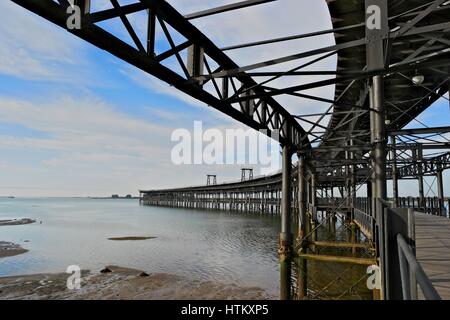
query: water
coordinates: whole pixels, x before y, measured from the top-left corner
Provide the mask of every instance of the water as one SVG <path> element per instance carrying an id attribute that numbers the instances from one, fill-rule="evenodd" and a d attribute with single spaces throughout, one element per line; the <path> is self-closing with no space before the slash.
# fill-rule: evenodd
<path id="1" fill-rule="evenodd" d="M 225 283 L 234 283 L 241 286 L 253 286 L 263 288 L 270 294 L 278 295 L 278 243 L 279 217 L 182 209 L 139 206 L 138 200 L 51 199 L 0 199 L 0 219 L 15 218 L 32 218 L 38 220 L 35 224 L 16 226 L 0 226 L 0 241 L 8 241 L 20 244 L 30 251 L 24 254 L 0 259 L 0 276 L 53 272 L 65 272 L 68 265 L 78 265 L 82 268 L 97 271 L 107 265 L 116 265 L 140 269 L 149 272 L 163 272 L 189 277 L 193 279 L 219 281 Z M 112 241 L 107 238 L 126 236 L 154 236 L 158 238 L 144 241 Z"/>

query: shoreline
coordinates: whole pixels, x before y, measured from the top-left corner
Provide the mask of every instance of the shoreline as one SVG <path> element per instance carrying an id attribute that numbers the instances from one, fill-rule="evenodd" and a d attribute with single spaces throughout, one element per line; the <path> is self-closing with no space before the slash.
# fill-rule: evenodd
<path id="1" fill-rule="evenodd" d="M 141 270 L 114 266 L 108 266 L 101 272 L 82 271 L 81 290 L 68 290 L 66 284 L 70 274 L 64 273 L 50 273 L 18 276 L 0 277 L 0 299 L 12 299 L 35 300 L 47 299 L 54 300 L 193 300 L 265 300 L 276 299 L 262 289 L 255 287 L 242 287 L 235 284 L 226 284 L 219 282 L 194 280 L 176 275 L 163 273 L 147 273 Z M 107 269 L 112 272 L 103 272 Z"/>
<path id="2" fill-rule="evenodd" d="M 0 258 L 9 257 L 15 256 L 18 255 L 28 252 L 29 250 L 22 248 L 19 244 L 11 243 L 13 242 L 0 241 Z"/>

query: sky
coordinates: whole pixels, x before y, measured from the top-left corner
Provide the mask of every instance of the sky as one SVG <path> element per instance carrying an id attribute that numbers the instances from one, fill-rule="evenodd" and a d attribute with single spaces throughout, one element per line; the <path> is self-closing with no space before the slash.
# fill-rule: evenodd
<path id="1" fill-rule="evenodd" d="M 0 196 L 104 196 L 114 194 L 137 194 L 138 189 L 151 189 L 205 184 L 207 174 L 217 174 L 219 183 L 239 179 L 241 165 L 174 165 L 171 160 L 171 151 L 176 143 L 170 140 L 174 129 L 182 128 L 193 131 L 194 121 L 202 121 L 204 128 L 243 128 L 240 124 L 221 113 L 181 93 L 168 85 L 72 35 L 9 1 L 0 1 Z M 248 9 L 195 20 L 194 24 L 220 47 L 230 45 L 332 28 L 325 1 L 309 0 L 281 0 Z M 260 47 L 230 51 L 229 55 L 240 66 L 334 44 L 333 36 L 329 35 L 311 39 L 305 39 Z M 293 114 L 316 113 L 329 107 L 323 103 L 290 97 L 278 97 L 278 101 Z M 179 11 L 184 14 L 234 2 L 230 0 L 174 0 L 169 2 Z M 422 117 L 431 123 L 445 120 L 441 114 L 448 116 L 448 100 L 439 102 Z M 131 44 L 123 27 L 117 21 L 100 25 Z M 145 15 L 133 14 L 128 17 L 140 36 L 145 35 Z M 312 79 L 291 77 L 273 83 L 278 87 L 304 83 Z M 330 99 L 334 96 L 334 87 L 330 86 L 306 92 Z M 157 30 L 156 52 L 163 52 L 168 48 L 162 32 Z M 336 65 L 335 57 L 320 63 L 316 68 L 323 70 L 334 70 Z M 92 0 L 93 11 L 109 8 L 109 0 Z M 282 64 L 286 71 L 300 63 L 299 62 Z M 168 59 L 164 64 L 175 68 L 175 61 Z M 450 183 L 446 183 L 446 192 L 450 195 Z M 122 4 L 135 2 L 122 0 Z M 174 35 L 176 41 L 183 40 Z"/>

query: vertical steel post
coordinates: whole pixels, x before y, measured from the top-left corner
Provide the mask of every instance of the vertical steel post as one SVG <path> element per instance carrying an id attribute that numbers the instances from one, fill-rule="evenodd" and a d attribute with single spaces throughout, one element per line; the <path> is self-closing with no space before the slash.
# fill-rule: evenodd
<path id="1" fill-rule="evenodd" d="M 279 239 L 280 276 L 280 300 L 291 300 L 291 264 L 292 246 L 291 219 L 291 175 L 292 167 L 291 163 L 292 151 L 290 146 L 283 146 L 282 153 L 282 188 L 281 211 L 281 231 Z"/>
<path id="2" fill-rule="evenodd" d="M 398 180 L 397 167 L 396 146 L 396 137 L 392 135 L 391 139 L 392 145 L 391 155 L 392 167 L 392 174 L 393 194 L 393 205 L 396 209 L 399 205 L 398 200 Z"/>
<path id="3" fill-rule="evenodd" d="M 438 195 L 438 202 L 439 208 L 438 208 L 440 216 L 445 216 L 444 197 L 443 178 L 443 172 L 442 170 L 438 170 L 436 174 L 437 187 Z"/>
<path id="4" fill-rule="evenodd" d="M 370 114 L 372 153 L 373 187 L 373 203 L 372 207 L 377 224 L 379 235 L 377 241 L 378 249 L 382 271 L 382 281 L 383 285 L 381 296 L 386 299 L 385 293 L 388 289 L 388 277 L 385 253 L 387 244 L 384 239 L 383 210 L 380 200 L 385 200 L 387 195 L 386 190 L 386 147 L 385 120 L 384 95 L 384 75 L 376 75 L 371 79 L 370 96 L 370 105 L 371 109 Z M 388 62 L 385 58 L 385 41 L 390 31 L 388 23 L 388 5 L 386 0 L 365 0 L 366 24 L 366 53 L 367 71 L 370 72 L 384 69 Z"/>
<path id="5" fill-rule="evenodd" d="M 373 80 L 371 92 L 373 96 L 373 104 L 371 114 L 374 126 L 372 129 L 374 133 L 374 140 L 372 141 L 373 147 L 373 165 L 375 177 L 375 198 L 380 199 L 386 199 L 387 192 L 386 191 L 386 146 L 385 125 L 384 94 L 384 81 L 382 76 L 375 76 Z"/>
<path id="6" fill-rule="evenodd" d="M 187 58 L 187 69 L 191 77 L 199 76 L 203 74 L 204 66 L 204 49 L 198 45 L 196 44 L 195 44 L 188 47 Z M 199 86 L 203 85 L 203 82 L 199 82 Z"/>
<path id="7" fill-rule="evenodd" d="M 311 175 L 311 204 L 313 208 L 312 209 L 313 212 L 311 212 L 313 220 L 314 219 L 316 218 L 315 215 L 317 204 L 317 186 L 316 175 L 317 174 L 313 173 Z"/>
<path id="8" fill-rule="evenodd" d="M 421 147 L 417 149 L 418 153 L 418 158 L 419 162 L 418 167 L 418 174 L 419 194 L 419 207 L 420 209 L 424 209 L 425 212 L 426 210 L 426 206 L 424 192 L 424 182 L 422 169 L 423 151 Z"/>
<path id="9" fill-rule="evenodd" d="M 345 158 L 346 162 L 345 167 L 345 194 L 346 200 L 345 202 L 348 207 L 352 206 L 351 205 L 351 175 L 349 162 L 350 158 L 350 152 L 348 147 L 350 146 L 350 142 L 348 140 L 346 143 L 347 148 L 345 150 Z"/>
<path id="10" fill-rule="evenodd" d="M 304 154 L 298 153 L 299 162 L 298 167 L 298 204 L 299 208 L 298 217 L 298 235 L 297 242 L 301 247 L 302 253 L 307 253 L 307 242 L 304 238 L 307 234 L 307 205 L 306 200 L 307 196 L 306 187 L 307 189 L 306 172 L 306 159 Z M 299 259 L 299 266 L 297 283 L 298 293 L 298 298 L 301 299 L 305 298 L 307 295 L 307 259 Z"/>
<path id="11" fill-rule="evenodd" d="M 357 171 L 356 165 L 354 163 L 355 158 L 355 154 L 354 150 L 350 150 L 350 158 L 352 161 L 350 169 L 351 173 L 350 188 L 351 192 L 351 219 L 353 224 L 354 216 L 354 210 L 356 202 L 356 197 L 357 189 L 356 187 L 357 181 L 356 177 Z M 353 147 L 354 143 L 353 139 L 350 139 L 350 146 Z"/>
<path id="12" fill-rule="evenodd" d="M 311 241 L 314 241 L 313 242 L 317 240 L 317 230 L 315 230 L 316 223 L 317 219 L 317 179 L 315 171 L 315 169 L 313 169 L 314 171 L 311 175 L 311 210 L 310 215 L 311 213 L 311 219 L 310 217 L 309 222 L 310 224 L 308 228 L 308 232 L 311 233 Z M 312 248 L 314 251 L 314 246 Z"/>

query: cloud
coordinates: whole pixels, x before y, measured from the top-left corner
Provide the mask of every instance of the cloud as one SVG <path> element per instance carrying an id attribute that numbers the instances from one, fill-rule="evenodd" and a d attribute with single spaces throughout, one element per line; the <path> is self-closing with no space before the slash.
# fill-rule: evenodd
<path id="1" fill-rule="evenodd" d="M 221 181 L 234 180 L 239 177 L 240 166 L 236 165 L 222 166 L 183 165 L 178 167 L 171 162 L 171 151 L 175 143 L 171 141 L 171 134 L 177 124 L 166 126 L 150 123 L 150 119 L 139 119 L 121 111 L 97 97 L 87 96 L 81 99 L 65 95 L 31 101 L 12 97 L 0 97 L 0 118 L 2 123 L 12 123 L 43 134 L 39 135 L 17 136 L 6 133 L 0 134 L 0 149 L 3 155 L 0 164 L 2 171 L 1 193 L 7 190 L 9 194 L 22 195 L 53 195 L 68 196 L 79 195 L 83 196 L 110 193 L 136 193 L 138 188 L 155 188 L 202 183 L 207 173 L 216 172 Z M 236 124 L 219 126 L 220 130 L 240 127 Z M 171 118 L 177 115 L 164 110 L 164 116 Z M 186 129 L 192 130 L 193 128 L 185 123 Z M 209 127 L 205 123 L 204 130 Z"/>
<path id="2" fill-rule="evenodd" d="M 205 104 L 198 100 L 169 85 L 161 80 L 130 66 L 124 69 L 120 70 L 122 74 L 130 79 L 143 88 L 147 89 L 158 94 L 162 94 L 173 97 L 191 106 L 198 107 L 205 107 Z"/>
<path id="3" fill-rule="evenodd" d="M 112 148 L 116 145 L 125 142 L 129 139 L 143 140 L 145 136 L 155 135 L 166 135 L 170 132 L 167 128 L 142 121 L 119 111 L 99 98 L 93 97 L 76 98 L 71 96 L 60 96 L 38 102 L 12 98 L 0 97 L 0 117 L 2 122 L 19 124 L 34 130 L 46 132 L 54 138 L 64 138 L 66 144 L 69 139 L 72 144 L 108 148 Z M 50 145 L 50 147 L 58 147 L 70 149 L 71 146 Z M 45 139 L 38 139 L 45 142 Z"/>
<path id="4" fill-rule="evenodd" d="M 148 165 L 156 165 L 161 161 L 170 161 L 170 128 L 152 124 L 132 117 L 117 110 L 113 107 L 96 98 L 77 99 L 67 96 L 62 96 L 51 100 L 43 101 L 39 103 L 11 98 L 0 98 L 0 117 L 2 122 L 19 124 L 27 128 L 46 133 L 46 137 L 17 137 L 4 134 L 0 139 L 0 148 L 13 155 L 18 151 L 25 151 L 31 154 L 44 152 L 45 156 L 41 162 L 34 166 L 48 166 L 59 167 L 58 170 L 71 170 L 83 168 L 92 171 L 98 170 L 100 165 L 111 170 L 125 170 L 131 167 L 142 167 Z"/>
<path id="5" fill-rule="evenodd" d="M 98 85 L 104 85 L 109 81 L 96 81 L 99 75 L 92 62 L 88 58 L 87 44 L 71 34 L 10 1 L 0 1 L 0 74 L 17 78 L 22 80 L 43 81 L 83 85 L 87 83 Z"/>

